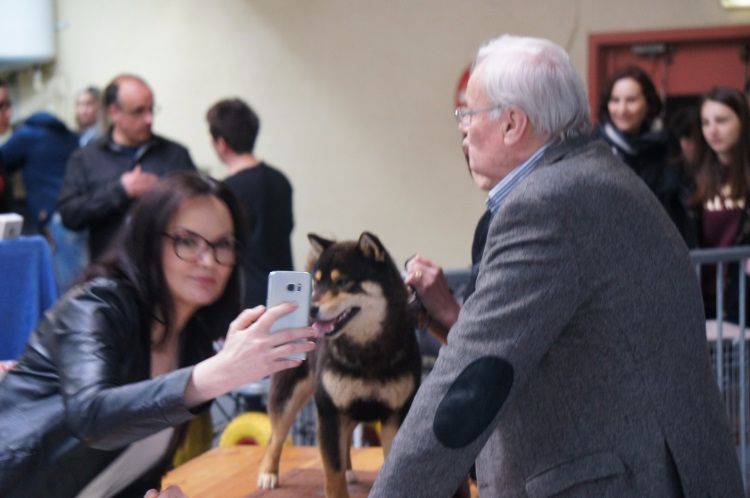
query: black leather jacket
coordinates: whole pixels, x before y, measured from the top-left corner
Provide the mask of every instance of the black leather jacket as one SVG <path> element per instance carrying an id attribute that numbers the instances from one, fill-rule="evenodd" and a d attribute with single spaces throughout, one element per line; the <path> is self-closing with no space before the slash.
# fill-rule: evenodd
<path id="1" fill-rule="evenodd" d="M 191 411 L 184 404 L 184 392 L 193 368 L 187 367 L 150 379 L 149 334 L 134 294 L 126 285 L 111 279 L 97 278 L 67 293 L 46 316 L 31 338 L 18 364 L 0 383 L 0 496 L 7 498 L 24 497 L 73 497 L 131 443 L 168 427 L 181 426 L 207 405 Z M 211 345 L 204 335 L 185 330 L 180 365 L 192 365 L 211 354 Z M 157 484 L 164 467 L 160 465 L 133 489 L 133 496 L 143 496 L 149 485 Z"/>

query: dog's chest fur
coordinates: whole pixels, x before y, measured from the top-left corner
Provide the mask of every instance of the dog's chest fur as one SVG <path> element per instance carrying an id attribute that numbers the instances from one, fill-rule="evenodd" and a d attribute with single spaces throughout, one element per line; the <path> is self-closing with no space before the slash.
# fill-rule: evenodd
<path id="1" fill-rule="evenodd" d="M 358 403 L 373 403 L 382 404 L 387 410 L 398 411 L 406 404 L 418 387 L 418 377 L 414 377 L 418 371 L 419 357 L 409 353 L 411 348 L 398 349 L 376 344 L 362 345 L 347 344 L 342 337 L 337 344 L 322 344 L 316 377 L 317 390 L 321 388 L 339 410 L 347 411 Z M 407 334 L 404 342 L 410 342 Z"/>

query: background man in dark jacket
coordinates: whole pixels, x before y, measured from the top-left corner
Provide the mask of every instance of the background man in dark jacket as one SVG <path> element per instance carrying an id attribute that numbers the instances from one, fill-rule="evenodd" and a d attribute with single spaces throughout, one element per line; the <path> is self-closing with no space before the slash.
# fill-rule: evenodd
<path id="1" fill-rule="evenodd" d="M 104 103 L 112 126 L 107 135 L 94 140 L 74 154 L 69 162 L 58 205 L 64 224 L 69 228 L 77 230 L 89 229 L 89 251 L 92 260 L 98 258 L 111 242 L 125 218 L 128 209 L 133 200 L 150 190 L 162 176 L 173 171 L 194 170 L 195 166 L 186 148 L 176 143 L 152 133 L 154 106 L 153 93 L 145 81 L 137 76 L 125 74 L 117 77 L 105 88 Z"/>

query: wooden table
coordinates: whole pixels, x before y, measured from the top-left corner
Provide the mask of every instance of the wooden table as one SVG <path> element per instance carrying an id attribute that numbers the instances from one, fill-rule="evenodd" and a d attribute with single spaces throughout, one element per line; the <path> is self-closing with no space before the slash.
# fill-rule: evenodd
<path id="1" fill-rule="evenodd" d="M 256 485 L 258 468 L 265 447 L 242 445 L 224 448 L 216 448 L 184 464 L 167 474 L 163 481 L 163 486 L 177 484 L 189 498 L 259 498 L 291 498 L 320 497 L 324 496 L 324 475 L 318 447 L 289 446 L 284 448 L 280 466 L 280 487 L 273 490 L 259 490 Z M 349 485 L 350 498 L 366 497 L 372 485 L 383 460 L 381 447 L 352 448 L 352 464 L 360 482 Z"/>

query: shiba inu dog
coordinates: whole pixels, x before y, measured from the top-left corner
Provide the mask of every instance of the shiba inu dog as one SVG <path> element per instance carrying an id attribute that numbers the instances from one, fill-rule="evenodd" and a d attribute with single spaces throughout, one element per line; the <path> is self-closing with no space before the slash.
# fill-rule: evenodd
<path id="1" fill-rule="evenodd" d="M 312 234 L 308 235 L 316 260 L 312 269 L 314 285 L 311 313 L 314 327 L 318 333 L 318 347 L 301 367 L 272 375 L 268 406 L 272 427 L 272 434 L 260 466 L 258 484 L 262 488 L 275 488 L 278 482 L 279 462 L 283 443 L 299 410 L 314 393 L 318 417 L 318 441 L 325 472 L 325 491 L 328 498 L 348 497 L 347 481 L 352 482 L 350 448 L 353 430 L 359 421 L 380 421 L 383 450 L 386 456 L 394 437 L 409 408 L 418 387 L 421 375 L 421 358 L 410 313 L 407 308 L 407 290 L 399 272 L 378 238 L 371 233 L 363 232 L 357 241 L 334 242 Z"/>

